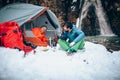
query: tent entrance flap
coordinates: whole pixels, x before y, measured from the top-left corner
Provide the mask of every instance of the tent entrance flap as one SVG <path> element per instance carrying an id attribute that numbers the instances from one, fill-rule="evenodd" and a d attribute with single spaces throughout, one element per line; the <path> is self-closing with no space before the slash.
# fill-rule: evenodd
<path id="1" fill-rule="evenodd" d="M 23 27 L 27 30 L 26 31 L 30 30 L 35 27 L 40 27 L 44 25 L 48 26 L 47 27 L 47 31 L 46 34 L 48 38 L 50 37 L 54 37 L 54 33 L 56 30 L 56 29 L 55 25 L 50 17 L 49 18 L 47 12 L 46 12 L 33 21 L 29 22 L 27 22 L 23 25 L 26 27 Z"/>
<path id="2" fill-rule="evenodd" d="M 58 26 L 54 24 L 54 23 L 50 17 L 48 13 L 46 13 L 46 15 L 48 19 L 51 24 L 55 29 L 59 27 Z"/>
<path id="3" fill-rule="evenodd" d="M 45 13 L 40 16 L 33 21 L 24 23 L 25 24 L 21 27 L 25 29 L 23 29 L 24 35 L 24 37 L 25 41 L 33 43 L 34 45 L 41 46 L 41 45 L 38 38 L 36 38 L 31 30 L 32 30 L 32 28 L 44 26 L 42 25 L 46 25 L 47 27 L 47 29 L 46 34 L 47 38 L 55 38 L 57 31 L 56 33 L 57 29 L 56 31 L 57 28 L 54 23 L 53 20 L 55 18 L 51 19 L 51 18 L 47 13 L 46 11 Z"/>

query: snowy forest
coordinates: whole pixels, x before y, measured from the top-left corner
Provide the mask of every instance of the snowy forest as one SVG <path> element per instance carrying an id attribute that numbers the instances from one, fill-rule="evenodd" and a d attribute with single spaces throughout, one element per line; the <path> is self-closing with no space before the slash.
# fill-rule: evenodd
<path id="1" fill-rule="evenodd" d="M 11 7 L 3 8 L 8 5 L 13 4 L 15 3 L 16 8 L 20 10 L 25 9 L 24 12 L 18 13 L 18 15 L 22 15 L 22 13 L 29 11 L 28 9 L 35 9 L 35 5 L 37 6 L 36 8 L 40 7 L 41 9 L 44 8 L 43 11 L 42 15 L 39 14 L 38 16 L 42 16 L 43 19 L 37 17 L 35 21 L 38 25 L 37 21 L 43 20 L 47 24 L 49 23 L 48 22 L 44 20 L 45 18 L 46 20 L 45 15 L 55 14 L 56 18 L 52 18 L 56 20 L 56 25 L 57 23 L 57 18 L 59 24 L 62 29 L 65 23 L 65 22 L 69 21 L 73 23 L 79 29 L 83 31 L 85 35 L 85 39 L 84 48 L 75 52 L 71 55 L 66 55 L 66 51 L 64 51 L 59 43 L 59 37 L 56 38 L 56 34 L 53 30 L 52 32 L 54 33 L 47 33 L 50 35 L 54 35 L 55 39 L 53 41 L 51 37 L 49 39 L 49 45 L 46 47 L 42 46 L 34 45 L 31 43 L 24 42 L 24 38 L 26 41 L 27 39 L 23 37 L 26 36 L 22 30 L 25 30 L 26 25 L 30 26 L 32 25 L 29 21 L 33 22 L 32 21 L 32 19 L 35 19 L 36 15 L 29 20 L 24 23 L 24 25 L 20 25 L 21 29 L 22 37 L 21 36 L 19 37 L 23 38 L 22 45 L 26 45 L 27 44 L 31 45 L 33 49 L 31 49 L 31 47 L 26 48 L 26 46 L 22 47 L 23 49 L 24 50 L 14 47 L 15 48 L 5 47 L 4 45 L 2 37 L 6 36 L 8 34 L 4 34 L 0 33 L 0 80 L 120 80 L 120 0 L 0 0 L 0 20 L 2 23 L 2 19 L 8 18 L 8 19 L 13 17 L 17 15 L 9 14 L 9 10 L 8 10 L 8 14 L 4 17 L 5 16 L 1 16 L 7 13 L 3 13 L 5 9 L 9 9 Z M 25 6 L 27 7 L 21 6 L 23 8 L 19 8 L 16 4 L 17 3 L 21 3 L 34 4 L 30 5 Z M 13 42 L 17 39 L 13 38 L 11 42 L 13 45 L 18 44 Z M 20 19 L 16 19 L 16 21 L 18 20 L 22 21 L 22 19 L 24 20 L 26 16 L 24 16 Z M 37 9 L 34 11 L 34 15 L 38 12 Z M 23 51 L 26 49 L 26 51 L 30 49 L 31 50 L 27 52 Z M 0 32 L 2 32 L 2 27 L 1 27 L 0 28 Z M 28 12 L 27 16 L 29 16 L 33 13 L 29 14 Z M 47 16 L 49 22 L 50 17 Z M 52 27 L 47 28 L 51 30 Z M 12 39 L 8 39 L 9 42 Z M 45 10 L 47 12 L 44 14 Z M 17 11 L 15 12 L 12 13 L 17 13 Z M 47 11 L 47 10 L 51 10 L 52 11 Z M 12 8 L 15 9 L 13 6 Z M 15 30 L 12 31 L 16 32 Z"/>

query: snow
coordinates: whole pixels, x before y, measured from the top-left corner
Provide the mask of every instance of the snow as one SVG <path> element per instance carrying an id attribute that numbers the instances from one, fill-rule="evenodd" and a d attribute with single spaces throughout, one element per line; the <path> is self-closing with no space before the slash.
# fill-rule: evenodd
<path id="1" fill-rule="evenodd" d="M 115 51 L 112 53 L 108 52 L 104 46 L 99 44 L 95 44 L 90 42 L 85 41 L 85 51 L 79 51 L 75 54 L 72 56 L 68 56 L 64 53 L 67 53 L 61 49 L 59 45 L 57 45 L 56 49 L 48 47 L 50 49 L 46 51 L 43 51 L 44 47 L 37 47 L 36 50 L 36 54 L 33 54 L 33 51 L 27 54 L 27 55 L 25 58 L 23 57 L 24 53 L 23 51 L 19 51 L 16 49 L 12 49 L 8 48 L 0 47 L 0 80 L 120 80 L 120 51 Z"/>

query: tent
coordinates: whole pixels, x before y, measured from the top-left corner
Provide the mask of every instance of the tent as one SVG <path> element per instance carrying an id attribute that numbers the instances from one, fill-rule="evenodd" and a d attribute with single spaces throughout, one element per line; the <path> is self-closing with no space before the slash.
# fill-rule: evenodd
<path id="1" fill-rule="evenodd" d="M 48 37 L 53 37 L 55 35 L 60 36 L 61 32 L 61 27 L 59 23 L 57 18 L 53 12 L 47 8 L 42 6 L 32 5 L 34 4 L 18 3 L 13 3 L 15 4 L 10 4 L 0 9 L 0 23 L 8 21 L 14 21 L 18 23 L 23 31 L 25 35 L 25 39 L 29 41 L 28 37 L 29 38 L 34 37 L 33 33 L 31 31 L 32 28 L 35 27 L 42 27 L 40 26 L 45 25 L 49 28 L 48 29 L 46 33 L 47 37 L 50 38 Z"/>

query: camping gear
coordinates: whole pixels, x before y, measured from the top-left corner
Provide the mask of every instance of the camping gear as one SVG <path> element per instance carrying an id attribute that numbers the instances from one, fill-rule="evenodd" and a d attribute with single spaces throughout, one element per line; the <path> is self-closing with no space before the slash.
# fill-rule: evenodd
<path id="1" fill-rule="evenodd" d="M 25 52 L 25 54 L 25 56 L 27 52 L 29 52 L 33 50 L 32 47 L 24 45 L 22 35 L 22 33 L 19 26 L 16 22 L 3 22 L 5 23 L 1 23 L 0 26 L 0 35 L 1 37 L 0 38 L 1 42 L 0 43 L 1 45 L 0 46 L 9 47 L 10 48 L 22 50 Z"/>
<path id="2" fill-rule="evenodd" d="M 33 43 L 33 44 L 41 46 L 46 46 L 44 47 L 48 46 L 48 40 L 45 34 L 45 32 L 43 33 L 41 28 L 38 27 L 34 28 L 33 27 L 32 31 L 35 37 L 35 38 L 40 39 L 38 41 L 40 42 L 36 44 L 36 43 L 34 40 L 33 42 L 35 42 L 35 43 Z"/>
<path id="3" fill-rule="evenodd" d="M 47 8 L 42 6 L 32 5 L 34 4 L 18 3 L 13 3 L 15 4 L 10 4 L 4 7 L 0 10 L 0 23 L 7 21 L 13 21 L 17 22 L 20 26 L 23 32 L 24 38 L 24 40 L 28 42 L 32 42 L 33 44 L 33 41 L 37 43 L 39 43 L 39 40 L 35 38 L 35 37 L 32 32 L 31 29 L 35 27 L 41 27 L 42 25 L 46 25 L 47 27 L 47 33 L 46 31 L 47 38 L 48 38 L 52 37 L 51 38 L 55 37 L 54 34 L 55 31 L 58 37 L 59 35 L 60 37 L 61 32 L 61 28 L 57 18 L 53 12 Z"/>

